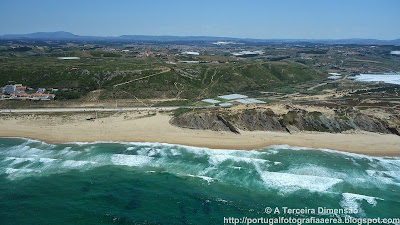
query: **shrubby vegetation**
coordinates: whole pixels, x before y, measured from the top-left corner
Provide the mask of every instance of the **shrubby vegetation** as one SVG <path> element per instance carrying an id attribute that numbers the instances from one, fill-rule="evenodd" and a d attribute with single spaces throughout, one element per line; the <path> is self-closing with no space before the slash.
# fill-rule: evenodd
<path id="1" fill-rule="evenodd" d="M 167 60 L 167 56 L 141 57 L 137 56 L 139 51 L 133 50 L 134 54 L 128 54 L 105 51 L 107 44 L 94 44 L 85 48 L 71 47 L 61 43 L 43 43 L 37 42 L 35 47 L 12 47 L 6 46 L 0 47 L 0 87 L 11 81 L 24 84 L 34 89 L 41 88 L 55 88 L 61 91 L 56 92 L 57 99 L 77 99 L 95 90 L 102 90 L 100 99 L 129 98 L 173 98 L 190 99 L 185 102 L 171 102 L 159 103 L 159 106 L 178 103 L 184 105 L 195 99 L 214 97 L 218 95 L 233 93 L 239 93 L 253 95 L 259 95 L 259 91 L 272 91 L 278 88 L 311 80 L 324 78 L 326 75 L 306 65 L 290 61 L 289 56 L 278 56 L 261 61 L 253 60 L 239 61 L 230 59 L 229 54 L 222 53 L 211 56 L 199 56 L 192 59 L 209 63 L 193 64 L 177 64 L 173 65 L 164 63 L 162 58 Z M 56 57 L 80 57 L 80 60 L 61 60 Z M 187 60 L 192 58 L 180 55 L 175 59 Z M 230 63 L 211 64 L 212 60 Z M 74 90 L 62 93 L 61 89 Z M 172 49 L 172 55 L 180 51 Z M 122 85 L 117 85 L 125 82 L 130 82 Z M 150 75 L 160 73 L 153 76 Z"/>
<path id="2" fill-rule="evenodd" d="M 193 65 L 179 65 L 169 66 L 171 71 L 116 87 L 114 85 L 147 76 L 161 71 L 168 66 L 152 60 L 133 60 L 128 58 L 114 57 L 110 60 L 105 58 L 82 58 L 78 60 L 61 60 L 51 57 L 2 57 L 0 61 L 1 68 L 0 73 L 0 83 L 4 85 L 9 81 L 13 81 L 24 84 L 35 89 L 40 87 L 61 89 L 65 88 L 75 90 L 80 93 L 79 97 L 91 91 L 99 89 L 103 90 L 101 98 L 130 98 L 134 95 L 143 98 L 153 98 L 164 97 L 168 98 L 179 97 L 187 99 L 194 99 L 236 92 L 249 93 L 265 91 L 288 84 L 293 84 L 324 77 L 325 75 L 304 65 L 288 61 L 257 63 L 247 63 L 216 65 L 205 64 Z M 78 94 L 61 94 L 64 99 L 76 98 Z"/>
<path id="3" fill-rule="evenodd" d="M 56 99 L 58 100 L 62 100 L 77 99 L 81 97 L 82 97 L 82 93 L 78 92 L 73 92 L 67 91 L 69 92 L 57 92 L 56 95 Z"/>

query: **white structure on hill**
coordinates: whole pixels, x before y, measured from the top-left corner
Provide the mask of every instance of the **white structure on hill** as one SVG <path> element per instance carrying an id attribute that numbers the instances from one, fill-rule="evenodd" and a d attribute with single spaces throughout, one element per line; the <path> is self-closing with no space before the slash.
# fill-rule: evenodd
<path id="1" fill-rule="evenodd" d="M 260 100 L 254 99 L 248 98 L 250 99 L 239 99 L 235 101 L 243 104 L 259 103 L 262 104 L 267 103 L 265 102 Z"/>
<path id="2" fill-rule="evenodd" d="M 234 104 L 230 103 L 222 103 L 220 104 L 219 105 L 219 106 L 224 107 L 230 107 Z"/>
<path id="3" fill-rule="evenodd" d="M 264 54 L 264 51 L 260 50 L 256 50 L 258 51 L 243 51 L 235 53 L 232 53 L 232 55 L 237 56 L 253 56 L 260 55 Z"/>
<path id="4" fill-rule="evenodd" d="M 189 55 L 199 55 L 199 52 L 185 51 L 187 52 L 183 52 L 180 54 Z"/>
<path id="5" fill-rule="evenodd" d="M 220 103 L 220 101 L 211 99 L 204 99 L 200 101 L 204 102 L 214 104 Z"/>
<path id="6" fill-rule="evenodd" d="M 223 99 L 227 100 L 231 100 L 240 99 L 247 98 L 249 97 L 244 95 L 238 94 L 232 94 L 228 95 L 219 96 L 217 97 Z"/>
<path id="7" fill-rule="evenodd" d="M 58 59 L 65 60 L 69 60 L 80 59 L 80 57 L 58 57 Z"/>
<path id="8" fill-rule="evenodd" d="M 177 61 L 180 63 L 189 63 L 190 64 L 191 63 L 196 64 L 201 62 L 197 61 Z"/>

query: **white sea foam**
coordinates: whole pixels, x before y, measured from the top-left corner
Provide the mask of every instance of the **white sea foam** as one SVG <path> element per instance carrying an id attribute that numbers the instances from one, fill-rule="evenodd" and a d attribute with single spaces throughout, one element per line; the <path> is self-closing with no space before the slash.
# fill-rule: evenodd
<path id="1" fill-rule="evenodd" d="M 39 158 L 39 162 L 46 163 L 51 163 L 56 161 L 59 159 L 47 158 Z"/>
<path id="2" fill-rule="evenodd" d="M 279 151 L 278 150 L 270 149 L 268 150 L 268 154 L 273 154 L 274 155 L 279 153 Z"/>
<path id="3" fill-rule="evenodd" d="M 397 171 L 386 171 L 368 170 L 364 171 L 368 174 L 370 183 L 375 184 L 373 185 L 380 186 L 382 183 L 385 184 L 400 185 L 400 183 L 396 182 L 393 178 L 387 177 L 392 175 L 396 176 L 397 175 L 398 177 Z"/>
<path id="4" fill-rule="evenodd" d="M 209 183 L 214 181 L 214 178 L 209 177 L 205 176 L 196 176 L 200 178 L 201 178 Z"/>
<path id="5" fill-rule="evenodd" d="M 396 170 L 398 171 L 382 171 L 384 174 L 398 180 L 400 183 L 400 170 Z"/>
<path id="6" fill-rule="evenodd" d="M 212 165 L 218 165 L 225 161 L 230 160 L 234 162 L 238 162 L 255 163 L 253 162 L 260 163 L 268 163 L 269 161 L 267 160 L 255 158 L 243 157 L 231 155 L 225 155 L 220 154 L 216 155 L 210 155 L 209 159 L 209 163 Z"/>
<path id="7" fill-rule="evenodd" d="M 293 174 L 304 175 L 309 175 L 313 176 L 322 177 L 333 178 L 342 180 L 354 186 L 364 186 L 365 184 L 369 184 L 376 185 L 376 182 L 372 182 L 371 177 L 365 175 L 362 170 L 353 169 L 349 169 L 344 172 L 339 171 L 335 169 L 325 167 L 316 165 L 303 165 L 301 166 L 291 167 L 287 170 L 281 172 Z"/>
<path id="8" fill-rule="evenodd" d="M 209 172 L 213 170 L 217 170 L 217 168 L 213 166 L 209 167 L 206 168 L 206 169 L 199 172 L 199 175 L 205 175 L 209 173 Z"/>
<path id="9" fill-rule="evenodd" d="M 136 152 L 140 155 L 148 156 L 152 157 L 157 156 L 165 157 L 169 156 L 169 151 L 167 149 L 153 148 L 143 148 L 139 150 Z"/>
<path id="10" fill-rule="evenodd" d="M 263 149 L 269 151 L 274 150 L 278 150 L 285 149 L 297 151 L 314 150 L 316 150 L 331 153 L 343 155 L 352 157 L 353 158 L 363 158 L 371 160 L 369 161 L 378 160 L 378 161 L 385 160 L 389 160 L 392 162 L 398 162 L 397 165 L 400 165 L 400 157 L 390 157 L 386 156 L 382 157 L 372 156 L 362 154 L 354 153 L 347 152 L 329 149 L 323 148 L 316 148 L 302 147 L 286 145 L 272 145 L 265 148 Z"/>
<path id="11" fill-rule="evenodd" d="M 18 164 L 29 161 L 30 162 L 35 161 L 35 159 L 33 158 L 27 158 L 11 157 L 7 157 L 2 161 L 11 161 L 10 165 L 9 163 L 10 166 Z"/>
<path id="12" fill-rule="evenodd" d="M 141 166 L 145 165 L 149 163 L 154 159 L 152 158 L 147 156 L 137 155 L 130 155 L 116 154 L 112 156 L 111 160 L 113 164 L 117 165 L 136 166 Z"/>
<path id="13" fill-rule="evenodd" d="M 19 145 L 11 147 L 13 148 L 20 149 L 24 147 L 30 147 L 27 145 L 34 144 L 40 144 L 40 146 L 53 147 L 57 146 L 56 145 L 47 143 L 39 140 L 32 139 L 20 137 L 0 137 L 0 139 L 21 139 L 25 141 Z"/>
<path id="14" fill-rule="evenodd" d="M 213 149 L 201 147 L 197 147 L 181 145 L 175 145 L 173 146 L 178 146 L 183 148 L 187 151 L 191 153 L 193 153 L 197 155 L 238 155 L 251 157 L 259 155 L 263 155 L 267 153 L 257 150 L 239 150 L 219 149 Z"/>
<path id="15" fill-rule="evenodd" d="M 172 155 L 175 156 L 182 155 L 182 153 L 176 149 L 170 149 Z"/>
<path id="16" fill-rule="evenodd" d="M 38 171 L 31 169 L 20 169 L 10 168 L 6 168 L 6 169 L 5 173 L 11 175 L 9 174 L 21 173 L 25 173 L 38 172 Z"/>
<path id="17" fill-rule="evenodd" d="M 243 168 L 241 167 L 232 166 L 233 169 L 241 170 Z"/>
<path id="18" fill-rule="evenodd" d="M 320 177 L 335 178 L 343 180 L 345 180 L 350 177 L 348 173 L 344 173 L 336 171 L 332 169 L 329 169 L 325 167 L 314 165 L 301 165 L 303 166 L 292 167 L 285 171 L 284 170 L 285 173 L 301 175 L 307 175 Z"/>
<path id="19" fill-rule="evenodd" d="M 188 174 L 190 175 L 186 175 L 190 177 L 195 177 L 200 178 L 208 182 L 209 183 L 214 181 L 214 178 L 205 176 L 198 175 L 194 175 Z"/>
<path id="20" fill-rule="evenodd" d="M 79 167 L 85 166 L 91 164 L 96 164 L 96 162 L 87 161 L 73 160 L 67 160 L 63 162 L 62 165 L 64 167 L 74 168 Z"/>
<path id="21" fill-rule="evenodd" d="M 181 147 L 188 150 L 226 150 L 228 149 L 213 149 L 201 147 L 197 147 L 184 145 L 173 144 L 157 142 L 132 142 L 112 141 L 96 141 L 92 142 L 68 142 L 64 144 L 72 144 L 80 146 L 96 144 L 113 144 L 132 145 L 142 147 L 162 148 Z M 227 150 L 229 151 L 234 151 L 236 150 Z"/>
<path id="22" fill-rule="evenodd" d="M 91 146 L 84 148 L 85 153 L 86 152 L 91 152 L 94 148 L 95 150 L 95 146 Z"/>
<path id="23" fill-rule="evenodd" d="M 70 150 L 73 148 L 71 147 L 67 147 L 62 150 L 57 152 L 56 154 L 59 155 L 63 155 L 68 157 L 69 155 L 69 157 L 73 156 L 77 156 L 77 155 L 81 154 L 81 152 Z"/>
<path id="24" fill-rule="evenodd" d="M 229 203 L 230 201 L 219 198 L 218 197 L 216 201 L 218 202 Z"/>
<path id="25" fill-rule="evenodd" d="M 299 147 L 287 145 L 270 145 L 272 146 L 267 146 L 266 149 L 269 150 L 276 150 L 274 151 L 282 149 L 299 150 L 312 150 L 312 148 L 303 147 Z"/>
<path id="26" fill-rule="evenodd" d="M 21 137 L 0 137 L 0 139 L 20 139 L 25 141 L 25 142 L 21 144 L 24 145 L 32 143 L 41 143 L 48 144 L 44 142 L 38 140 L 32 139 Z"/>
<path id="27" fill-rule="evenodd" d="M 217 153 L 221 151 L 226 153 L 241 152 L 245 152 L 251 155 L 255 155 L 273 153 L 277 153 L 280 149 L 301 150 L 317 150 L 346 155 L 357 158 L 381 158 L 385 159 L 398 160 L 400 161 L 400 157 L 375 157 L 361 154 L 351 153 L 329 149 L 321 148 L 316 148 L 302 147 L 286 145 L 276 145 L 266 146 L 265 148 L 258 150 L 245 151 L 241 150 L 217 149 L 213 149 L 202 147 L 198 147 L 183 145 L 165 143 L 153 142 L 131 142 L 109 141 L 97 141 L 93 142 L 69 142 L 65 144 L 73 144 L 81 146 L 84 145 L 100 144 L 105 143 L 111 143 L 127 145 L 142 146 L 146 146 L 163 149 L 167 148 L 176 147 L 180 147 L 190 152 L 197 154 L 204 154 L 208 155 Z M 30 139 L 20 138 L 28 141 L 24 145 L 27 143 L 34 143 L 39 142 L 47 145 L 51 145 L 44 142 L 39 141 Z"/>
<path id="28" fill-rule="evenodd" d="M 263 181 L 265 186 L 275 188 L 285 191 L 293 191 L 301 189 L 305 189 L 314 192 L 322 192 L 326 191 L 335 185 L 343 181 L 343 180 L 335 178 L 314 176 L 310 175 L 302 175 L 276 172 L 260 171 L 259 173 L 261 178 Z"/>
<path id="29" fill-rule="evenodd" d="M 392 171 L 400 171 L 400 160 L 396 160 L 390 159 L 381 158 L 377 160 L 380 162 L 376 163 L 383 167 L 387 170 Z"/>
<path id="30" fill-rule="evenodd" d="M 383 199 L 370 196 L 363 195 L 351 193 L 342 193 L 343 198 L 341 202 L 340 203 L 341 206 L 346 209 L 357 209 L 362 216 L 365 216 L 365 214 L 362 208 L 361 207 L 361 203 L 362 201 L 366 201 L 369 204 L 375 207 L 377 203 L 377 199 L 381 200 L 385 200 Z"/>
<path id="31" fill-rule="evenodd" d="M 355 161 L 354 158 L 350 158 L 351 162 L 352 160 L 353 165 L 358 166 L 360 166 L 360 164 Z"/>
<path id="32" fill-rule="evenodd" d="M 198 147 L 179 145 L 164 143 L 139 142 L 124 142 L 102 141 L 96 141 L 94 142 L 71 142 L 68 144 L 85 145 L 89 145 L 101 143 L 114 143 L 127 145 L 144 146 L 150 146 L 151 148 L 147 147 L 142 149 L 150 150 L 154 150 L 155 147 L 157 151 L 163 150 L 167 148 L 174 147 L 182 147 L 186 150 L 198 154 L 204 154 L 208 155 L 221 154 L 226 154 L 231 155 L 237 153 L 248 156 L 258 155 L 266 153 L 257 150 L 247 151 L 237 150 L 217 149 L 213 149 Z M 309 149 L 311 148 L 296 147 L 292 147 L 287 145 L 283 145 L 277 146 L 269 146 L 272 147 L 285 147 L 295 149 L 293 150 L 300 149 Z M 78 153 L 74 151 L 68 151 L 73 147 L 67 147 L 62 151 L 58 153 L 68 153 L 66 154 L 74 153 Z M 35 141 L 37 140 L 26 139 L 30 142 L 38 142 L 46 144 L 45 142 Z M 180 154 L 180 151 L 173 149 L 169 149 L 176 154 Z M 136 147 L 127 147 L 127 150 L 132 150 Z M 274 153 L 278 151 L 272 150 Z"/>

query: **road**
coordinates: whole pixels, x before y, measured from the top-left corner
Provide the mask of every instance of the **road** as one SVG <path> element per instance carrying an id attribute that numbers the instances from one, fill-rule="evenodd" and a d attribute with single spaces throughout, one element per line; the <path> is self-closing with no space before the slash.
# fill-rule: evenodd
<path id="1" fill-rule="evenodd" d="M 193 106 L 168 106 L 166 107 L 127 107 L 105 108 L 100 108 L 102 107 L 94 108 L 41 108 L 19 109 L 0 109 L 0 113 L 40 113 L 63 112 L 106 112 L 127 111 L 153 111 L 157 110 L 162 111 L 171 111 L 175 110 L 179 108 L 187 108 L 191 109 L 200 108 L 209 108 L 214 106 L 201 107 Z"/>
<path id="2" fill-rule="evenodd" d="M 285 98 L 298 95 L 299 94 L 301 93 L 299 92 L 295 92 L 295 93 L 283 95 L 284 96 L 270 97 L 268 98 L 270 99 L 278 99 Z M 327 85 L 328 81 L 323 81 L 323 82 L 313 86 L 307 89 L 308 91 L 313 90 L 318 87 L 322 86 Z M 337 80 L 336 81 L 335 83 L 337 83 L 337 81 L 344 80 L 348 78 L 348 75 L 344 76 L 344 77 Z M 334 81 L 336 80 L 332 80 L 332 82 Z"/>
<path id="3" fill-rule="evenodd" d="M 138 78 L 125 82 L 114 85 L 114 88 L 121 85 L 129 84 L 129 83 L 144 79 L 152 77 L 156 75 L 168 72 L 171 70 L 169 67 L 163 67 L 160 72 L 149 75 L 142 77 Z"/>

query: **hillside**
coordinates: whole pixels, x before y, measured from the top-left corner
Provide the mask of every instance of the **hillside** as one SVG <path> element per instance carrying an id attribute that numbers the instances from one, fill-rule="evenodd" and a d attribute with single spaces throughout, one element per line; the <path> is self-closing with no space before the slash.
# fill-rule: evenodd
<path id="1" fill-rule="evenodd" d="M 102 90 L 100 99 L 132 98 L 132 95 L 141 98 L 176 98 L 195 99 L 236 92 L 256 94 L 260 91 L 268 91 L 273 88 L 304 82 L 311 80 L 325 78 L 325 74 L 299 63 L 287 61 L 273 62 L 235 62 L 219 64 L 204 63 L 196 64 L 180 64 L 172 65 L 159 62 L 155 57 L 142 58 L 126 57 L 116 53 L 97 52 L 81 52 L 77 53 L 71 52 L 68 56 L 80 56 L 80 60 L 60 60 L 54 56 L 59 56 L 56 52 L 46 57 L 42 56 L 34 57 L 0 57 L 0 84 L 4 85 L 9 81 L 14 81 L 35 88 L 43 87 L 48 88 L 67 89 L 75 94 L 64 98 L 75 98 L 83 96 L 94 90 Z M 60 98 L 64 94 L 59 94 Z"/>

